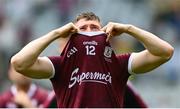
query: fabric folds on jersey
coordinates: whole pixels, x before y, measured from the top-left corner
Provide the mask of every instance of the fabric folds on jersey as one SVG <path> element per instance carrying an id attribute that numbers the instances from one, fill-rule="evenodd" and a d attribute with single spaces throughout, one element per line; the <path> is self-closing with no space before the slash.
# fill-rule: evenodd
<path id="1" fill-rule="evenodd" d="M 130 54 L 118 57 L 115 54 L 112 48 L 108 42 L 106 42 L 107 35 L 103 32 L 99 31 L 100 32 L 83 32 L 77 33 L 72 35 L 70 39 L 66 45 L 60 57 L 59 67 L 56 67 L 55 63 L 51 57 L 50 58 L 53 63 L 55 67 L 55 76 L 51 79 L 57 98 L 58 103 L 58 107 L 78 107 L 89 108 L 93 107 L 98 108 L 102 107 L 107 108 L 118 107 L 122 107 L 124 90 L 129 74 L 127 69 L 128 61 Z"/>

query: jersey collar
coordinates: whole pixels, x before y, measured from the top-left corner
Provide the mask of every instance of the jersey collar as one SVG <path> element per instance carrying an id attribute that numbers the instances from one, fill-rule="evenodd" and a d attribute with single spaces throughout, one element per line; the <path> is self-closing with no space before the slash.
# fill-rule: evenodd
<path id="1" fill-rule="evenodd" d="M 88 36 L 93 36 L 98 35 L 106 33 L 102 31 L 96 31 L 94 32 L 78 32 L 78 34 L 80 34 Z"/>

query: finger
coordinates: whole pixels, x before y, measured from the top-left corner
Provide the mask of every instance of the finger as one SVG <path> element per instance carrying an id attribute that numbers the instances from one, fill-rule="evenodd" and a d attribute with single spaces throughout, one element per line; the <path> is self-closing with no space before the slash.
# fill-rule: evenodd
<path id="1" fill-rule="evenodd" d="M 112 26 L 110 26 L 106 28 L 106 33 L 109 35 L 111 35 L 112 31 Z"/>
<path id="2" fill-rule="evenodd" d="M 71 33 L 77 33 L 78 31 L 78 29 L 75 29 L 71 30 Z"/>
<path id="3" fill-rule="evenodd" d="M 106 42 L 108 42 L 112 36 L 110 35 L 112 34 L 108 34 L 106 40 Z"/>
<path id="4" fill-rule="evenodd" d="M 73 34 L 78 32 L 78 28 L 77 27 L 73 25 L 72 29 L 69 31 Z"/>
<path id="5" fill-rule="evenodd" d="M 106 42 L 108 42 L 110 38 L 109 39 L 109 35 L 108 37 L 107 35 Z"/>
<path id="6" fill-rule="evenodd" d="M 76 29 L 71 30 L 71 32 L 69 36 L 73 36 L 73 37 L 77 35 L 72 35 L 78 33 L 80 30 L 78 28 L 74 28 Z"/>
<path id="7" fill-rule="evenodd" d="M 108 42 L 112 35 L 112 27 L 110 26 L 106 28 L 106 34 L 108 35 L 106 41 L 107 42 Z"/>
<path id="8" fill-rule="evenodd" d="M 107 35 L 106 42 L 108 42 L 112 36 L 112 34 L 113 26 L 109 24 L 108 24 L 101 29 L 101 30 L 105 32 Z"/>
<path id="9" fill-rule="evenodd" d="M 105 32 L 106 32 L 107 25 L 105 26 L 101 29 L 101 30 Z"/>

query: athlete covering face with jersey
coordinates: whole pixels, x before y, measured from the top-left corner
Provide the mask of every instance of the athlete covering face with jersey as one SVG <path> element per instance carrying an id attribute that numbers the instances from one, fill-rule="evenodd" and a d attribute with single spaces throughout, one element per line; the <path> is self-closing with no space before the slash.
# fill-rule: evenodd
<path id="1" fill-rule="evenodd" d="M 31 42 L 25 46 L 22 50 L 12 57 L 11 62 L 14 68 L 19 72 L 27 76 L 34 78 L 50 78 L 54 88 L 56 95 L 58 106 L 59 107 L 123 107 L 123 96 L 128 77 L 132 74 L 136 74 L 148 72 L 164 63 L 170 59 L 173 53 L 173 47 L 169 44 L 151 33 L 129 24 L 124 24 L 109 22 L 105 27 L 101 28 L 100 19 L 93 13 L 87 13 L 83 13 L 78 16 L 73 23 L 66 24 L 66 25 L 50 32 L 47 34 Z M 114 53 L 108 41 L 112 37 L 122 34 L 122 33 L 126 33 L 130 35 L 140 41 L 146 48 L 143 52 L 128 54 L 124 54 L 117 56 Z M 63 51 L 62 56 L 39 57 L 40 53 L 52 42 L 60 37 L 70 37 L 69 41 Z"/>

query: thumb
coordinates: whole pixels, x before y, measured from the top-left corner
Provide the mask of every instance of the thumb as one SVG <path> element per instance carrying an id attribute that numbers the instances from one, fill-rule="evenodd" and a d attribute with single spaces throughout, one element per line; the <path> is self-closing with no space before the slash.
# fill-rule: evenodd
<path id="1" fill-rule="evenodd" d="M 112 36 L 112 27 L 110 25 L 107 29 L 106 27 L 106 31 L 107 37 L 106 42 L 110 41 L 109 40 Z"/>
<path id="2" fill-rule="evenodd" d="M 110 35 L 112 34 L 108 33 L 107 34 L 106 42 L 108 42 L 112 36 Z"/>

